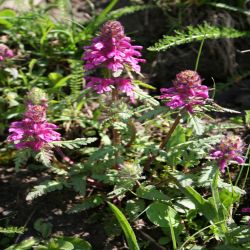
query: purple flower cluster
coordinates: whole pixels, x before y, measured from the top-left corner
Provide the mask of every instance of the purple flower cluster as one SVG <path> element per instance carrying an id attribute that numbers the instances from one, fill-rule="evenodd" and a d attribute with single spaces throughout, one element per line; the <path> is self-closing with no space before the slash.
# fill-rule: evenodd
<path id="1" fill-rule="evenodd" d="M 109 92 L 112 91 L 112 87 L 110 86 L 115 86 L 116 88 L 122 92 L 127 94 L 130 98 L 133 103 L 135 99 L 133 90 L 134 88 L 132 84 L 130 79 L 122 78 L 107 78 L 91 77 L 87 77 L 87 82 L 88 80 L 87 86 L 92 88 L 99 94 L 101 94 L 105 92 Z"/>
<path id="2" fill-rule="evenodd" d="M 159 98 L 168 101 L 164 104 L 172 109 L 185 108 L 188 112 L 193 113 L 194 111 L 194 107 L 204 105 L 209 96 L 208 93 L 208 87 L 202 84 L 201 78 L 197 72 L 190 70 L 185 70 L 176 75 L 176 78 L 173 82 L 174 87 L 168 88 L 161 88 L 160 90 L 162 94 Z"/>
<path id="3" fill-rule="evenodd" d="M 54 131 L 57 127 L 56 125 L 47 122 L 46 115 L 47 104 L 44 101 L 40 104 L 36 104 L 28 103 L 27 106 L 26 111 L 22 120 L 20 121 L 12 122 L 9 129 L 10 134 L 7 141 L 14 143 L 17 149 L 30 148 L 35 151 L 38 151 L 47 143 L 60 140 L 62 138 L 58 132 Z"/>
<path id="4" fill-rule="evenodd" d="M 140 58 L 141 56 L 140 50 L 142 49 L 142 46 L 131 46 L 131 38 L 125 36 L 124 29 L 120 22 L 116 21 L 107 21 L 103 26 L 99 35 L 92 40 L 92 45 L 84 47 L 85 52 L 83 58 L 86 62 L 85 67 L 87 70 L 91 70 L 96 69 L 100 67 L 108 69 L 108 71 L 114 76 L 110 78 L 87 77 L 87 87 L 92 87 L 96 92 L 100 94 L 111 91 L 112 87 L 117 89 L 125 93 L 130 97 L 133 102 L 134 99 L 134 94 L 133 90 L 134 88 L 130 79 L 123 78 L 119 77 L 126 66 L 130 69 L 138 73 L 139 73 L 141 69 L 139 63 L 141 62 L 145 62 L 145 60 Z"/>
<path id="5" fill-rule="evenodd" d="M 9 48 L 9 47 L 3 44 L 0 44 L 0 61 L 3 61 L 7 58 L 12 58 L 14 55 L 13 51 L 10 49 Z"/>
<path id="6" fill-rule="evenodd" d="M 120 22 L 116 21 L 109 21 L 104 24 L 101 30 L 100 35 L 92 40 L 92 45 L 84 47 L 85 51 L 83 59 L 86 61 L 85 69 L 90 70 L 95 69 L 98 67 L 105 67 L 111 70 L 113 73 L 124 69 L 124 66 L 127 65 L 136 72 L 140 72 L 140 67 L 137 63 L 146 61 L 144 59 L 140 59 L 137 57 L 141 57 L 141 53 L 138 51 L 142 49 L 142 46 L 131 46 L 131 38 L 125 36 L 123 27 Z"/>
<path id="7" fill-rule="evenodd" d="M 240 137 L 236 136 L 230 134 L 230 135 L 225 136 L 220 143 L 216 145 L 215 149 L 210 152 L 210 156 L 218 161 L 219 166 L 220 170 L 223 174 L 225 171 L 225 169 L 230 162 L 230 161 L 234 161 L 240 164 L 244 163 L 244 160 L 242 156 L 244 145 L 244 144 Z"/>

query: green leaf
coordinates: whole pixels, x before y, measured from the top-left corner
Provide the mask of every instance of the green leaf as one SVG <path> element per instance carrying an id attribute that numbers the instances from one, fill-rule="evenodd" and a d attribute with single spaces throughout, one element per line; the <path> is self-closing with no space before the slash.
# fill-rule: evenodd
<path id="1" fill-rule="evenodd" d="M 247 125 L 250 125 L 250 110 L 245 110 L 245 121 Z"/>
<path id="2" fill-rule="evenodd" d="M 239 13 L 243 14 L 247 16 L 250 16 L 250 11 L 248 10 L 244 10 L 246 9 L 239 8 L 229 5 L 228 5 L 224 3 L 209 2 L 206 4 L 219 8 L 224 9 L 230 11 Z"/>
<path id="3" fill-rule="evenodd" d="M 94 195 L 94 196 L 86 198 L 84 201 L 78 204 L 76 204 L 71 208 L 68 211 L 68 213 L 76 213 L 87 210 L 88 209 L 96 207 L 102 204 L 103 202 L 104 201 L 102 196 L 98 195 Z"/>
<path id="4" fill-rule="evenodd" d="M 153 5 L 149 5 L 143 4 L 144 5 L 140 5 L 126 6 L 122 8 L 112 11 L 107 15 L 106 20 L 115 20 L 125 15 L 132 14 L 136 12 L 149 9 L 155 8 L 157 7 Z"/>
<path id="5" fill-rule="evenodd" d="M 15 233 L 20 234 L 24 234 L 22 233 L 26 230 L 25 229 L 24 227 L 18 227 L 20 228 L 16 227 L 4 227 L 6 228 L 0 227 L 0 233 L 9 234 L 13 234 Z"/>
<path id="6" fill-rule="evenodd" d="M 78 138 L 74 140 L 62 141 L 54 141 L 49 143 L 50 146 L 53 147 L 57 146 L 58 147 L 66 148 L 70 149 L 79 148 L 82 146 L 84 146 L 93 142 L 97 140 L 97 138 Z"/>
<path id="7" fill-rule="evenodd" d="M 34 224 L 34 229 L 38 231 L 40 234 L 41 232 L 41 234 L 43 238 L 47 238 L 51 234 L 53 225 L 49 222 L 44 221 L 44 219 L 42 218 L 40 218 L 36 220 Z"/>
<path id="8" fill-rule="evenodd" d="M 151 185 L 146 186 L 142 185 L 136 190 L 136 192 L 137 196 L 141 198 L 155 201 L 168 200 L 169 200 L 169 197 L 163 193 L 162 192 L 162 191 L 157 190 L 155 186 Z"/>
<path id="9" fill-rule="evenodd" d="M 1 10 L 0 13 L 0 25 L 5 26 L 6 28 L 10 28 L 14 25 L 12 23 L 8 21 L 9 18 L 9 20 L 16 16 L 16 12 L 10 9 L 3 9 L 5 10 Z"/>
<path id="10" fill-rule="evenodd" d="M 74 237 L 69 237 L 63 236 L 62 239 L 67 241 L 71 243 L 72 245 L 73 243 L 74 249 L 75 250 L 91 250 L 92 248 L 89 242 L 86 241 L 80 238 Z"/>
<path id="11" fill-rule="evenodd" d="M 63 87 L 67 85 L 67 82 L 70 78 L 71 80 L 71 77 L 73 76 L 69 75 L 68 76 L 61 78 L 59 81 L 58 80 L 52 88 L 53 89 L 57 89 Z"/>
<path id="12" fill-rule="evenodd" d="M 17 244 L 16 244 L 5 249 L 6 250 L 31 250 L 33 246 L 37 243 L 37 240 L 32 237 L 32 238 L 27 239 L 22 241 L 21 243 Z"/>
<path id="13" fill-rule="evenodd" d="M 112 211 L 115 215 L 125 235 L 128 245 L 129 249 L 132 250 L 139 250 L 139 246 L 137 242 L 136 237 L 133 231 L 133 230 L 127 220 L 123 213 L 113 204 L 109 202 L 107 202 Z"/>
<path id="14" fill-rule="evenodd" d="M 219 167 L 215 166 L 211 165 L 213 166 L 206 166 L 206 167 L 201 169 L 201 173 L 198 179 L 198 181 L 199 185 L 203 186 L 207 186 L 211 184 L 213 178 L 218 168 Z"/>
<path id="15" fill-rule="evenodd" d="M 133 80 L 133 83 L 148 89 L 156 90 L 157 89 L 153 86 L 143 82 L 139 80 Z"/>
<path id="16" fill-rule="evenodd" d="M 28 148 L 27 149 L 19 150 L 16 152 L 14 159 L 15 165 L 15 170 L 18 171 L 19 171 L 20 167 L 21 167 L 26 164 L 29 159 L 32 155 L 32 150 Z"/>
<path id="17" fill-rule="evenodd" d="M 190 186 L 183 189 L 183 193 L 194 203 L 199 212 L 201 212 L 208 220 L 209 221 L 217 222 L 218 220 L 218 215 L 214 207 L 210 202 L 205 199 L 196 191 Z"/>
<path id="18" fill-rule="evenodd" d="M 106 21 L 106 18 L 108 14 L 113 8 L 117 3 L 120 0 L 111 0 L 107 7 L 95 18 L 94 18 L 84 30 L 85 34 L 93 34 L 95 30 L 96 30 L 99 25 Z"/>
<path id="19" fill-rule="evenodd" d="M 37 152 L 37 155 L 35 157 L 36 160 L 40 162 L 47 167 L 49 167 L 51 164 L 51 160 L 53 156 L 53 151 L 49 149 L 43 148 L 42 148 L 38 154 Z"/>
<path id="20" fill-rule="evenodd" d="M 27 202 L 28 201 L 32 200 L 49 192 L 51 192 L 57 190 L 61 190 L 63 187 L 63 183 L 59 181 L 51 180 L 47 180 L 38 185 L 39 186 L 34 186 L 31 192 L 30 191 L 26 197 Z"/>
<path id="21" fill-rule="evenodd" d="M 196 116 L 194 115 L 190 115 L 190 119 L 189 123 L 190 125 L 193 129 L 193 130 L 196 134 L 197 135 L 202 135 L 204 132 L 205 131 L 204 122 Z"/>
<path id="22" fill-rule="evenodd" d="M 148 50 L 153 51 L 159 51 L 166 50 L 172 47 L 180 45 L 198 41 L 201 41 L 205 39 L 209 39 L 230 38 L 237 38 L 247 36 L 249 36 L 249 32 L 240 31 L 232 28 L 224 27 L 220 27 L 212 26 L 206 23 L 202 25 L 198 25 L 197 27 L 190 26 L 187 26 L 187 30 L 185 31 L 175 31 L 176 35 L 174 36 L 170 36 L 166 35 L 160 40 L 152 46 L 148 48 Z"/>
<path id="23" fill-rule="evenodd" d="M 86 177 L 81 175 L 75 175 L 77 176 L 72 176 L 71 178 L 71 182 L 73 187 L 75 191 L 80 193 L 80 194 L 84 196 L 86 192 Z"/>
<path id="24" fill-rule="evenodd" d="M 154 224 L 161 227 L 169 227 L 170 229 L 170 220 L 173 227 L 178 227 L 180 223 L 179 221 L 179 217 L 176 211 L 168 205 L 160 202 L 153 202 L 148 208 L 146 211 L 147 216 L 150 221 Z"/>
<path id="25" fill-rule="evenodd" d="M 135 200 L 128 200 L 126 203 L 126 208 L 125 208 L 127 213 L 130 220 L 132 220 L 136 219 L 141 212 L 145 209 L 145 202 L 143 200 L 139 199 Z"/>

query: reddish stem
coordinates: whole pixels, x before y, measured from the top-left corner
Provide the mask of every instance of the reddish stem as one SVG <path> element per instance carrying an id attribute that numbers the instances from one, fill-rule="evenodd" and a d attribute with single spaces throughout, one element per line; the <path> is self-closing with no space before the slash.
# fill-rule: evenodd
<path id="1" fill-rule="evenodd" d="M 180 121 L 182 113 L 184 112 L 182 111 L 180 111 L 171 127 L 166 136 L 162 141 L 159 147 L 161 149 L 163 149 L 165 147 L 174 131 L 178 125 Z M 148 170 L 152 163 L 158 155 L 160 153 L 156 153 L 158 154 L 152 155 L 150 156 L 144 167 L 144 170 Z"/>

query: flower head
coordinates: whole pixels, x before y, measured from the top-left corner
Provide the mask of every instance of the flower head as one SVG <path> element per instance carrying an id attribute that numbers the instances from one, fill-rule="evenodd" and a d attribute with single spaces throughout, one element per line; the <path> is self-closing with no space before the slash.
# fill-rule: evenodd
<path id="1" fill-rule="evenodd" d="M 13 51 L 10 49 L 9 48 L 9 47 L 4 44 L 0 44 L 0 61 L 2 61 L 6 59 L 7 58 L 12 58 L 14 55 Z"/>
<path id="2" fill-rule="evenodd" d="M 87 82 L 87 87 L 92 88 L 99 94 L 112 91 L 112 88 L 116 88 L 130 97 L 131 101 L 134 102 L 134 93 L 133 91 L 134 87 L 132 84 L 131 80 L 126 78 L 106 78 L 92 77 L 88 77 L 86 78 Z"/>
<path id="3" fill-rule="evenodd" d="M 222 139 L 221 142 L 216 145 L 214 150 L 211 151 L 210 154 L 211 157 L 217 160 L 218 164 L 219 164 L 220 170 L 223 174 L 225 171 L 225 169 L 230 162 L 231 161 L 235 161 L 239 164 L 245 163 L 242 154 L 243 152 L 244 144 L 240 137 L 229 134 Z"/>
<path id="4" fill-rule="evenodd" d="M 46 144 L 53 141 L 57 141 L 62 138 L 58 132 L 54 131 L 57 127 L 56 125 L 47 122 L 46 117 L 46 112 L 47 104 L 43 102 L 42 104 L 33 104 L 30 102 L 27 103 L 26 111 L 22 120 L 16 122 L 12 122 L 9 129 L 10 134 L 7 141 L 13 142 L 18 150 L 19 149 L 26 148 L 30 148 L 35 151 L 38 151 Z M 30 92 L 27 96 L 31 96 Z"/>
<path id="5" fill-rule="evenodd" d="M 204 105 L 209 96 L 208 95 L 208 87 L 204 85 L 201 85 L 202 81 L 201 78 L 197 72 L 189 70 L 185 70 L 176 75 L 176 78 L 173 82 L 174 87 L 168 88 L 161 88 L 160 90 L 162 94 L 159 98 L 167 100 L 165 105 L 173 109 L 181 108 L 185 108 L 188 112 L 193 113 L 196 106 Z"/>
<path id="6" fill-rule="evenodd" d="M 140 46 L 132 46 L 130 38 L 125 36 L 123 27 L 120 22 L 116 21 L 107 21 L 103 26 L 100 33 L 97 37 L 92 40 L 92 45 L 84 47 L 85 51 L 83 58 L 86 62 L 85 68 L 88 70 L 96 69 L 98 67 L 104 67 L 110 70 L 114 73 L 124 70 L 125 65 L 129 66 L 131 69 L 137 72 L 140 72 L 140 68 L 139 63 L 146 61 L 144 59 L 140 59 L 141 55 L 139 51 L 143 48 Z"/>

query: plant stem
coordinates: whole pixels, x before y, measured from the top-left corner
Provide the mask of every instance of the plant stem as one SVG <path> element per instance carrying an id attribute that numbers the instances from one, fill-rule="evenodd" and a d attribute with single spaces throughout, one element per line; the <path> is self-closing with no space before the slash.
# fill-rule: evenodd
<path id="1" fill-rule="evenodd" d="M 159 147 L 161 149 L 163 149 L 165 147 L 174 131 L 178 125 L 180 121 L 183 111 L 182 109 L 177 116 L 174 122 L 171 127 L 166 136 L 162 141 Z M 152 163 L 154 161 L 158 154 L 154 154 L 156 155 L 151 155 L 145 165 L 144 170 L 146 170 L 147 171 Z"/>
<path id="2" fill-rule="evenodd" d="M 235 185 L 236 187 L 238 184 L 240 179 L 243 172 L 245 166 L 243 165 L 240 169 L 240 171 L 236 180 Z M 245 154 L 245 159 L 247 159 L 250 149 L 250 144 L 247 149 L 246 156 Z M 249 171 L 249 165 L 247 170 Z"/>
<path id="3" fill-rule="evenodd" d="M 118 147 L 116 146 L 120 145 L 121 141 L 120 135 L 118 130 L 113 127 L 112 130 L 112 142 L 113 146 Z M 115 104 L 115 107 L 119 98 L 118 91 L 117 89 L 113 89 L 112 92 L 112 104 Z M 115 161 L 114 168 L 118 169 L 117 160 L 119 156 L 118 151 L 115 154 Z M 115 117 L 113 120 L 113 123 L 117 122 L 116 121 Z"/>
<path id="4" fill-rule="evenodd" d="M 132 120 L 133 119 L 129 119 L 128 124 L 130 128 L 131 132 L 131 136 L 129 141 L 125 147 L 128 148 L 130 148 L 135 140 L 136 138 L 136 131 L 137 133 L 135 125 Z"/>
<path id="5" fill-rule="evenodd" d="M 198 53 L 195 66 L 195 71 L 197 71 L 198 67 L 201 54 L 205 39 L 205 36 L 201 42 Z"/>

